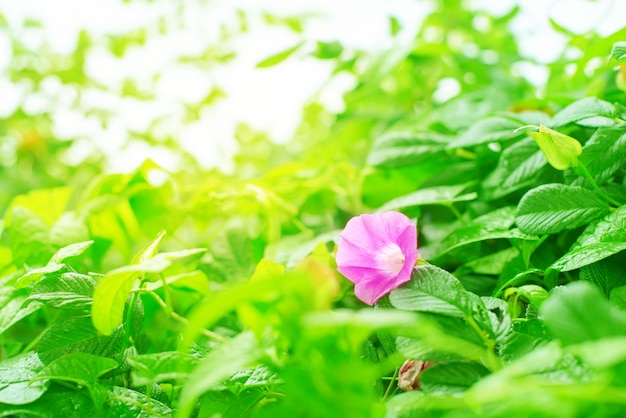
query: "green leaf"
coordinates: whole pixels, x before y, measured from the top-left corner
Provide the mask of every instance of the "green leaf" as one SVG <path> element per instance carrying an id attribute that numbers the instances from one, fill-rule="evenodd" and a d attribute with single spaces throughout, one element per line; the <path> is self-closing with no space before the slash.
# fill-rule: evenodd
<path id="1" fill-rule="evenodd" d="M 206 391 L 217 388 L 225 380 L 239 370 L 257 361 L 264 353 L 263 347 L 259 347 L 253 332 L 243 332 L 207 354 L 191 374 L 183 387 L 180 395 L 179 412 L 180 417 L 189 417 L 197 399 Z"/>
<path id="2" fill-rule="evenodd" d="M 328 42 L 320 41 L 316 41 L 316 50 L 313 54 L 316 58 L 321 59 L 332 59 L 340 57 L 343 51 L 343 46 L 340 42 L 336 41 Z"/>
<path id="3" fill-rule="evenodd" d="M 432 158 L 434 154 L 439 153 L 445 149 L 446 145 L 450 142 L 450 138 L 437 133 L 390 132 L 378 138 L 374 142 L 373 147 L 368 156 L 368 163 L 374 166 L 383 167 L 397 167 L 416 164 L 422 161 Z"/>
<path id="4" fill-rule="evenodd" d="M 265 365 L 262 365 L 257 367 L 238 371 L 225 382 L 226 387 L 231 391 L 235 393 L 239 393 L 245 390 L 256 387 L 266 387 L 264 386 L 279 384 L 283 382 L 278 373 L 274 372 Z"/>
<path id="5" fill-rule="evenodd" d="M 138 355 L 128 358 L 127 361 L 131 368 L 131 377 L 134 386 L 143 386 L 166 381 L 184 380 L 196 366 L 199 360 L 193 356 L 179 352 L 159 352 L 157 353 Z"/>
<path id="6" fill-rule="evenodd" d="M 624 273 L 624 257 L 613 256 L 585 266 L 581 268 L 579 278 L 583 281 L 587 281 L 599 287 L 607 297 L 611 294 L 611 291 L 615 288 L 626 285 L 626 276 Z"/>
<path id="7" fill-rule="evenodd" d="M 167 231 L 161 230 L 154 239 L 136 254 L 132 259 L 131 264 L 139 264 L 143 262 L 147 261 L 151 259 L 156 255 L 158 251 L 158 247 L 162 239 L 165 235 Z"/>
<path id="8" fill-rule="evenodd" d="M 89 385 L 95 383 L 100 376 L 114 369 L 118 366 L 117 362 L 111 358 L 98 356 L 92 354 L 80 352 L 69 353 L 58 358 L 49 364 L 37 374 L 39 379 L 52 379 L 68 381 L 83 385 Z"/>
<path id="9" fill-rule="evenodd" d="M 10 232 L 11 249 L 13 254 L 14 263 L 19 266 L 24 264 L 31 265 L 42 265 L 49 259 L 53 252 L 52 246 L 50 244 L 48 228 L 44 221 L 27 209 L 19 206 L 14 206 L 11 213 Z"/>
<path id="10" fill-rule="evenodd" d="M 521 231 L 530 234 L 554 234 L 564 230 L 573 229 L 589 223 L 594 220 L 606 214 L 609 210 L 608 204 L 593 191 L 585 188 L 560 184 L 546 184 L 528 191 L 521 200 L 518 206 L 515 221 Z"/>
<path id="11" fill-rule="evenodd" d="M 496 168 L 484 182 L 484 187 L 487 188 L 491 198 L 500 198 L 516 190 L 529 186 L 535 182 L 541 170 L 546 164 L 546 160 L 541 151 L 537 150 L 537 146 L 531 138 L 524 138 L 504 150 L 499 160 Z"/>
<path id="12" fill-rule="evenodd" d="M 113 331 L 122 321 L 125 304 L 135 282 L 141 274 L 154 273 L 160 273 L 171 266 L 173 262 L 189 257 L 204 253 L 207 249 L 190 249 L 181 251 L 161 253 L 145 260 L 138 264 L 134 264 L 118 268 L 107 273 L 94 291 L 92 309 L 93 323 L 97 330 L 106 335 L 110 335 Z M 137 260 L 143 259 L 144 255 L 154 250 L 149 246 L 140 252 Z"/>
<path id="13" fill-rule="evenodd" d="M 623 220 L 626 219 L 626 205 L 618 208 L 596 222 L 589 225 L 583 232 L 567 253 L 549 267 L 561 271 L 567 271 L 579 268 L 610 256 L 626 249 L 626 227 Z"/>
<path id="14" fill-rule="evenodd" d="M 587 282 L 573 282 L 562 288 L 557 288 L 552 296 L 544 302 L 540 310 L 542 316 L 550 332 L 566 345 L 574 344 L 609 337 L 626 335 L 626 313 L 611 304 L 602 294 L 598 288 Z"/>
<path id="15" fill-rule="evenodd" d="M 38 281 L 42 276 L 46 275 L 57 276 L 52 273 L 58 273 L 62 271 L 67 269 L 65 264 L 49 263 L 45 266 L 28 270 L 27 272 L 16 280 L 15 287 L 18 288 L 23 288 L 27 287 L 32 283 Z"/>
<path id="16" fill-rule="evenodd" d="M 610 298 L 611 303 L 625 311 L 626 311 L 626 286 L 617 287 L 612 289 L 610 293 Z"/>
<path id="17" fill-rule="evenodd" d="M 474 314 L 475 310 L 484 305 L 478 296 L 466 291 L 461 283 L 453 276 L 444 270 L 432 265 L 422 265 L 414 268 L 411 281 L 400 287 L 393 290 L 389 296 L 390 303 L 398 309 L 437 313 L 457 317 L 463 317 Z"/>
<path id="18" fill-rule="evenodd" d="M 44 395 L 33 402 L 30 402 L 19 407 L 5 408 L 0 404 L 0 416 L 5 417 L 29 417 L 46 418 L 69 417 L 99 417 L 102 411 L 95 406 L 93 402 L 85 392 L 70 388 L 63 387 L 58 384 L 49 388 Z M 31 384 L 37 384 L 42 381 L 35 381 Z"/>
<path id="19" fill-rule="evenodd" d="M 108 417 L 125 418 L 172 418 L 173 414 L 172 409 L 168 406 L 161 402 L 152 398 L 149 398 L 144 394 L 128 388 L 116 386 L 109 392 L 109 398 L 108 402 L 109 406 Z"/>
<path id="20" fill-rule="evenodd" d="M 9 279 L 4 278 L 0 280 L 0 334 L 2 334 L 13 325 L 25 317 L 39 309 L 42 305 L 35 303 L 24 306 L 28 293 L 25 289 L 15 289 L 11 284 Z"/>
<path id="21" fill-rule="evenodd" d="M 621 65 L 626 63 L 626 42 L 616 42 L 613 46 L 611 51 L 609 63 L 610 66 L 614 66 Z"/>
<path id="22" fill-rule="evenodd" d="M 584 126 L 600 126 L 603 124 L 613 124 L 617 112 L 615 106 L 607 102 L 594 97 L 586 97 L 571 104 L 556 114 L 551 121 L 551 126 L 556 127 L 560 127 L 572 123 L 577 123 Z"/>
<path id="23" fill-rule="evenodd" d="M 524 136 L 524 133 L 516 130 L 520 127 L 520 121 L 514 118 L 506 116 L 496 116 L 480 120 L 473 125 L 466 131 L 455 141 L 450 144 L 448 148 L 457 148 L 473 146 L 493 142 L 508 140 Z"/>
<path id="24" fill-rule="evenodd" d="M 466 359 L 476 360 L 486 357 L 487 350 L 484 343 L 471 326 L 459 318 L 439 315 L 420 314 L 421 321 L 417 329 L 412 333 L 419 334 L 417 338 L 401 336 L 396 338 L 396 348 L 405 358 L 439 362 Z"/>
<path id="25" fill-rule="evenodd" d="M 273 55 L 264 59 L 256 64 L 256 68 L 266 68 L 274 66 L 284 61 L 300 48 L 305 42 L 300 42 L 294 46 Z"/>
<path id="26" fill-rule="evenodd" d="M 443 186 L 421 189 L 413 193 L 399 197 L 388 202 L 378 209 L 378 212 L 382 212 L 416 206 L 427 205 L 447 205 L 453 202 L 474 200 L 478 195 L 474 192 L 462 194 L 460 193 L 469 186 L 467 185 Z"/>
<path id="27" fill-rule="evenodd" d="M 117 358 L 123 348 L 123 331 L 120 326 L 113 334 L 109 336 L 100 335 L 94 327 L 89 316 L 73 317 L 60 320 L 51 325 L 43 334 L 37 346 L 37 351 L 42 361 L 47 364 L 68 353 L 77 352 L 82 352 L 104 357 Z"/>
<path id="28" fill-rule="evenodd" d="M 48 386 L 48 380 L 31 381 L 44 366 L 35 352 L 29 352 L 29 353 L 7 359 L 0 363 L 0 403 L 15 405 L 21 405 L 31 403 L 43 395 Z"/>
<path id="29" fill-rule="evenodd" d="M 485 367 L 477 363 L 456 361 L 456 362 L 441 363 L 432 365 L 421 372 L 419 377 L 421 385 L 421 390 L 428 392 L 461 392 L 468 388 L 490 372 Z"/>
<path id="30" fill-rule="evenodd" d="M 598 184 L 602 184 L 606 182 L 619 170 L 626 165 L 626 124 L 622 123 L 611 127 L 602 127 L 597 130 L 587 142 L 584 147 L 580 160 L 585 166 Z"/>
<path id="31" fill-rule="evenodd" d="M 53 307 L 65 309 L 87 309 L 91 307 L 93 292 L 96 286 L 95 280 L 89 276 L 72 272 L 66 272 L 59 276 L 55 275 L 54 276 L 45 278 L 34 286 L 32 291 L 26 302 L 37 301 Z"/>
<path id="32" fill-rule="evenodd" d="M 81 242 L 68 245 L 59 249 L 51 258 L 48 264 L 59 264 L 66 259 L 72 257 L 78 256 L 84 253 L 94 242 L 93 240 L 88 240 L 90 241 Z"/>

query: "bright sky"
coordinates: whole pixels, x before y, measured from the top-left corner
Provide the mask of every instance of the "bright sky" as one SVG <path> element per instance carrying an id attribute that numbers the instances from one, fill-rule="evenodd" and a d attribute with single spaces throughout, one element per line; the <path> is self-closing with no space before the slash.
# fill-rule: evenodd
<path id="1" fill-rule="evenodd" d="M 148 156 L 167 167 L 174 168 L 177 163 L 165 147 L 148 147 L 140 142 L 127 143 L 127 130 L 144 131 L 157 118 L 162 118 L 153 134 L 175 137 L 207 167 L 218 166 L 228 171 L 230 158 L 237 150 L 233 136 L 237 122 L 246 122 L 254 129 L 266 132 L 279 144 L 288 141 L 299 121 L 302 105 L 316 93 L 330 110 L 341 111 L 342 105 L 341 94 L 354 85 L 349 76 L 340 77 L 327 84 L 332 64 L 306 57 L 315 40 L 338 41 L 347 46 L 372 51 L 381 51 L 395 43 L 410 42 L 428 10 L 428 2 L 412 0 L 297 0 L 268 0 L 261 2 L 250 0 L 215 0 L 196 3 L 204 6 L 186 10 L 183 29 L 150 39 L 145 47 L 132 49 L 120 60 L 104 48 L 94 50 L 86 58 L 86 70 L 92 77 L 111 88 L 111 92 L 91 88 L 78 98 L 76 88 L 62 85 L 57 78 L 46 79 L 43 94 L 24 97 L 25 87 L 12 85 L 1 73 L 11 61 L 11 47 L 5 34 L 0 33 L 0 117 L 10 114 L 22 101 L 26 110 L 34 114 L 54 109 L 55 134 L 61 138 L 85 138 L 74 143 L 67 160 L 78 162 L 95 147 L 112 156 L 109 169 L 113 171 L 130 171 Z M 13 28 L 18 28 L 26 18 L 34 18 L 43 22 L 43 30 L 20 38 L 35 50 L 46 41 L 54 51 L 69 53 L 74 50 L 78 32 L 84 27 L 94 34 L 121 34 L 156 21 L 162 15 L 171 15 L 181 3 L 108 0 L 93 2 L 81 0 L 21 0 L 0 3 L 0 10 Z M 520 38 L 523 52 L 541 62 L 548 62 L 563 49 L 564 39 L 549 28 L 548 16 L 579 33 L 597 27 L 600 33 L 608 34 L 624 26 L 623 12 L 616 1 L 561 0 L 557 1 L 531 0 L 470 1 L 471 7 L 504 13 L 518 2 L 523 11 L 515 20 L 514 29 Z M 201 53 L 206 46 L 218 43 L 221 23 L 237 24 L 236 9 L 245 10 L 250 22 L 249 32 L 236 38 L 237 58 L 226 65 L 204 68 L 179 64 L 176 59 L 182 54 Z M 281 16 L 314 12 L 316 16 L 307 23 L 305 35 L 312 42 L 281 65 L 265 69 L 254 69 L 258 61 L 296 44 L 297 37 L 286 28 L 266 25 L 261 18 L 263 10 Z M 204 112 L 198 121 L 185 124 L 183 104 L 200 102 L 216 86 L 225 91 L 228 97 Z M 156 101 L 147 101 L 121 97 L 115 93 L 127 76 L 156 93 Z M 86 117 L 76 109 L 77 104 L 82 108 L 114 109 L 117 115 L 105 129 L 95 117 Z M 548 75 L 539 67 L 527 62 L 518 69 L 532 81 L 541 86 Z M 388 16 L 396 16 L 404 28 L 398 39 L 392 40 L 389 34 Z M 440 94 L 443 100 L 454 94 L 454 86 L 444 87 Z"/>

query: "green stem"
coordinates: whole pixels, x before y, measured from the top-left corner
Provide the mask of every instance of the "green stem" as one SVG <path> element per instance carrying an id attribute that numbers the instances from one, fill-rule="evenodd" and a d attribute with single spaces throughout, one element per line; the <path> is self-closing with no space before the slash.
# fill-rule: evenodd
<path id="1" fill-rule="evenodd" d="M 463 225 L 467 225 L 467 223 L 460 212 L 454 205 L 453 203 L 452 203 L 445 204 L 455 216 Z"/>
<path id="2" fill-rule="evenodd" d="M 495 347 L 496 343 L 480 328 L 472 316 L 467 316 L 466 320 L 475 331 L 483 340 L 487 348 L 487 354 L 488 364 L 491 370 L 494 371 L 500 370 L 502 366 L 500 360 L 497 356 L 495 352 Z"/>
<path id="3" fill-rule="evenodd" d="M 144 289 L 142 289 L 143 292 L 153 297 L 153 298 L 161 308 L 162 308 L 168 313 L 170 318 L 184 325 L 187 325 L 189 321 L 184 317 L 173 311 L 168 311 L 166 302 L 161 299 L 159 295 L 152 291 Z M 223 343 L 229 340 L 228 339 L 219 334 L 209 330 L 203 329 L 202 334 L 209 338 Z"/>
<path id="4" fill-rule="evenodd" d="M 583 163 L 579 161 L 577 168 L 578 168 L 580 173 L 589 181 L 591 185 L 598 193 L 601 196 L 609 203 L 617 207 L 621 206 L 621 204 L 603 192 L 599 187 Z"/>
<path id="5" fill-rule="evenodd" d="M 390 394 L 395 381 L 397 379 L 399 371 L 399 368 L 396 367 L 394 371 L 394 373 L 388 385 L 383 397 L 383 401 L 387 399 L 387 398 Z"/>

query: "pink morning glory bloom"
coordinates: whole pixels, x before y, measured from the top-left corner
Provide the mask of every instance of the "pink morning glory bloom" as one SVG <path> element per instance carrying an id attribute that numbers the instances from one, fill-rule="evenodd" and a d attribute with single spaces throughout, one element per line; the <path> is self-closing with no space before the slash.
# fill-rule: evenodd
<path id="1" fill-rule="evenodd" d="M 411 279 L 411 272 L 418 258 L 417 243 L 417 228 L 405 215 L 398 212 L 384 212 L 386 213 L 366 214 L 350 219 L 340 236 L 336 257 L 338 271 L 355 284 L 355 295 L 363 302 L 372 305 L 383 296 Z"/>

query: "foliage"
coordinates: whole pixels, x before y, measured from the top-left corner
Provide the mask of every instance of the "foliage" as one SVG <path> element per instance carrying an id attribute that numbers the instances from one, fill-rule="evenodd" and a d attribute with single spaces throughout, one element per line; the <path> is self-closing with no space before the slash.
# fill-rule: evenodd
<path id="1" fill-rule="evenodd" d="M 565 53 L 544 67 L 550 72 L 546 86 L 536 86 L 516 72 L 516 64 L 533 60 L 522 56 L 509 29 L 518 9 L 499 17 L 462 7 L 461 1 L 439 2 L 407 48 L 400 46 L 376 56 L 331 42 L 318 42 L 310 55 L 334 63 L 335 75 L 350 74 L 359 82 L 345 96 L 345 110 L 334 115 L 312 100 L 293 141 L 285 149 L 242 126 L 235 174 L 203 169 L 187 155 L 185 168 L 171 171 L 148 159 L 132 173 L 106 173 L 103 156 L 95 155 L 74 166 L 63 163 L 64 150 L 74 143 L 53 137 L 50 114 L 29 115 L 22 107 L 0 122 L 4 141 L 0 168 L 4 214 L 0 247 L 0 416 L 267 417 L 279 416 L 352 417 L 538 417 L 619 416 L 626 401 L 626 147 L 625 28 L 609 36 L 566 34 L 578 57 Z M 398 209 L 418 222 L 420 258 L 410 281 L 379 300 L 373 309 L 355 299 L 352 284 L 337 272 L 334 258 L 340 230 L 352 216 Z M 50 73 L 81 91 L 96 87 L 83 70 L 83 58 L 93 39 L 83 32 L 72 56 L 43 55 L 40 65 L 10 68 L 15 83 L 30 79 L 34 87 Z M 398 370 L 407 358 L 435 363 L 420 374 L 420 390 L 403 393 L 397 387 Z M 159 28 L 108 40 L 114 53 L 121 54 Z M 307 48 L 300 43 L 258 63 L 260 69 L 282 64 Z M 461 92 L 445 102 L 435 99 L 442 80 L 456 80 Z M 286 25 L 298 32 L 308 19 L 267 16 L 268 24 Z M 14 36 L 14 53 L 28 63 L 35 55 Z M 174 140 L 165 143 L 175 153 L 184 154 Z M 398 32 L 398 21 L 391 19 L 392 34 Z"/>

